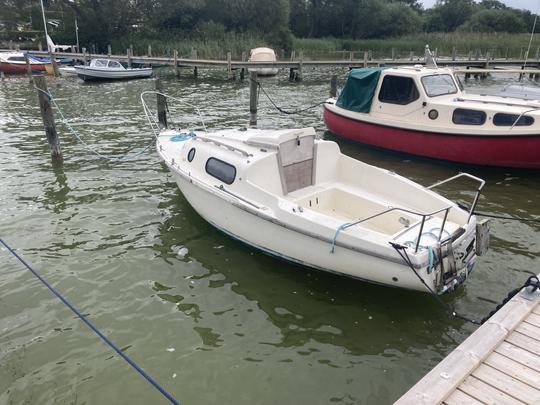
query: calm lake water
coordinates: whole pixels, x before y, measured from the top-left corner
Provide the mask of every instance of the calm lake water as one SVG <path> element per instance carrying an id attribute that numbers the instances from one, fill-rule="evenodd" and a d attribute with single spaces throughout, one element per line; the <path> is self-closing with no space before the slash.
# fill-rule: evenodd
<path id="1" fill-rule="evenodd" d="M 0 82 L 0 236 L 183 404 L 385 404 L 393 402 L 471 333 L 475 327 L 449 317 L 429 294 L 370 285 L 281 262 L 244 246 L 213 229 L 192 210 L 151 146 L 137 160 L 113 163 L 101 161 L 58 124 L 64 158 L 64 166 L 52 165 L 38 110 L 36 93 L 22 76 Z M 0 404 L 133 404 L 166 403 L 162 396 L 108 347 L 5 250 L 0 250 Z M 50 87 L 66 116 L 92 150 L 114 157 L 141 150 L 153 140 L 139 101 L 140 92 L 153 89 L 152 79 L 117 83 L 84 84 L 76 78 L 49 79 Z M 481 318 L 513 288 L 522 284 L 530 271 L 540 272 L 540 225 L 495 219 L 492 224 L 492 248 L 480 262 L 464 288 L 443 298 L 468 317 Z M 344 153 L 393 171 L 426 185 L 464 170 L 488 180 L 478 211 L 529 218 L 540 217 L 540 172 L 467 167 L 380 151 L 339 141 Z M 224 72 L 202 72 L 196 81 L 186 74 L 179 81 L 166 69 L 157 71 L 167 92 L 202 108 L 208 128 L 240 127 L 248 123 L 248 82 L 227 82 Z M 304 83 L 290 83 L 285 72 L 262 83 L 280 106 L 291 109 L 304 107 L 327 98 L 331 71 L 306 72 Z M 319 109 L 300 115 L 280 115 L 262 95 L 258 122 L 260 127 L 290 127 L 313 126 L 322 134 L 325 129 Z M 465 85 L 471 90 L 493 92 L 516 79 L 496 77 L 482 82 L 472 80 Z M 472 184 L 456 183 L 448 186 L 446 196 L 465 202 L 472 200 Z M 171 107 L 171 121 L 186 128 L 196 126 L 194 111 Z"/>

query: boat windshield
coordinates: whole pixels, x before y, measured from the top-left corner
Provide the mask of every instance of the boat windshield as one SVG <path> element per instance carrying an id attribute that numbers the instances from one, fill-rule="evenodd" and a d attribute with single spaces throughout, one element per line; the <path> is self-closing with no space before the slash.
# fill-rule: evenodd
<path id="1" fill-rule="evenodd" d="M 94 66 L 99 67 L 107 67 L 108 61 L 106 60 L 98 59 L 96 60 L 95 61 Z"/>
<path id="2" fill-rule="evenodd" d="M 442 95 L 451 94 L 457 93 L 457 89 L 454 80 L 450 74 L 441 74 L 439 75 L 431 75 L 422 77 L 421 80 L 427 95 L 430 97 L 434 97 Z"/>

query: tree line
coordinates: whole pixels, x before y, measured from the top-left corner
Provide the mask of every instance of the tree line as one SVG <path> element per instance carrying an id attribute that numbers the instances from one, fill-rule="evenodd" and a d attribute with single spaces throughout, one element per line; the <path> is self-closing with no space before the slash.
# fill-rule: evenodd
<path id="1" fill-rule="evenodd" d="M 44 0 L 48 20 L 60 22 L 53 30 L 56 41 L 73 43 L 75 18 L 78 24 L 81 42 L 105 45 L 115 38 L 134 34 L 156 38 L 163 35 L 189 39 L 220 39 L 227 33 L 252 33 L 272 44 L 286 49 L 290 46 L 293 35 L 299 38 L 321 38 L 328 37 L 356 39 L 393 37 L 420 32 L 531 32 L 535 15 L 529 11 L 511 8 L 497 0 L 438 0 L 434 7 L 425 10 L 418 0 Z M 0 30 L 6 33 L 16 34 L 31 29 L 38 31 L 43 29 L 39 0 L 0 0 Z"/>

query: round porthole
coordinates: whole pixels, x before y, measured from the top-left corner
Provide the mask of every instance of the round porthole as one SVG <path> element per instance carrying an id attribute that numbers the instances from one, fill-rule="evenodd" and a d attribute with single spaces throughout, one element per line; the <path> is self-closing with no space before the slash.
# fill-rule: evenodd
<path id="1" fill-rule="evenodd" d="M 439 114 L 437 110 L 433 109 L 431 110 L 430 110 L 428 114 L 429 118 L 433 120 L 437 119 Z"/>
<path id="2" fill-rule="evenodd" d="M 195 154 L 196 151 L 195 148 L 191 148 L 188 153 L 187 158 L 190 163 L 194 158 Z"/>
<path id="3" fill-rule="evenodd" d="M 398 278 L 396 277 L 392 277 L 392 279 L 394 282 L 398 282 Z"/>

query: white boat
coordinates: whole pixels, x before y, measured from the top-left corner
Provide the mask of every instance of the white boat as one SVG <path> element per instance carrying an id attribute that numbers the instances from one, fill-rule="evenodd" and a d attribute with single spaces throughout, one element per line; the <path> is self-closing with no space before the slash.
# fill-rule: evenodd
<path id="1" fill-rule="evenodd" d="M 74 76 L 78 75 L 77 70 L 72 66 L 61 66 L 63 67 L 59 67 L 58 69 L 61 75 L 70 76 Z"/>
<path id="2" fill-rule="evenodd" d="M 151 77 L 152 73 L 152 68 L 125 68 L 122 64 L 117 61 L 108 59 L 93 59 L 88 67 L 80 65 L 74 66 L 78 76 L 84 80 L 111 80 L 130 79 Z"/>
<path id="3" fill-rule="evenodd" d="M 251 49 L 249 59 L 250 62 L 276 62 L 277 58 L 274 50 L 270 48 L 262 47 Z M 258 75 L 263 76 L 275 76 L 278 72 L 278 68 L 267 67 L 261 67 L 257 68 L 249 68 L 248 71 L 255 71 Z"/>
<path id="4" fill-rule="evenodd" d="M 266 130 L 242 128 L 216 131 L 212 133 L 165 130 L 157 133 L 157 150 L 173 175 L 182 193 L 194 209 L 213 226 L 236 239 L 274 256 L 309 267 L 386 285 L 441 294 L 453 290 L 464 282 L 487 245 L 477 243 L 477 233 L 484 240 L 488 230 L 477 223 L 476 217 L 472 214 L 484 182 L 470 175 L 462 174 L 433 185 L 438 186 L 461 176 L 468 176 L 480 184 L 469 212 L 431 190 L 389 171 L 356 160 L 341 153 L 335 142 L 317 139 L 313 128 L 278 130 Z"/>

